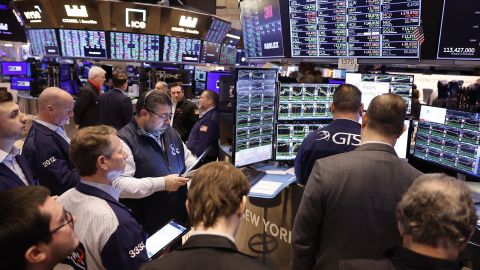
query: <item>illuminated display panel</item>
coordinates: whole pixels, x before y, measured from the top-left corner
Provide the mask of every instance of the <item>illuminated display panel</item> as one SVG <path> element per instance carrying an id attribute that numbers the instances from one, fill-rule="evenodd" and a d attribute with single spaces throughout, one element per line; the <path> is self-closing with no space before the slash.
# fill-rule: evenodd
<path id="1" fill-rule="evenodd" d="M 216 43 L 222 43 L 226 35 L 229 31 L 231 29 L 231 25 L 229 22 L 221 20 L 214 18 L 212 18 L 212 24 L 211 24 L 207 33 L 204 39 L 204 40 Z"/>
<path id="2" fill-rule="evenodd" d="M 217 64 L 219 61 L 221 48 L 221 44 L 205 41 L 204 40 L 201 54 L 201 58 L 200 62 L 203 63 L 213 63 Z"/>
<path id="3" fill-rule="evenodd" d="M 71 57 L 80 57 L 103 58 L 107 58 L 106 43 L 106 36 L 104 31 L 76 30 L 64 29 L 60 29 L 60 37 L 62 56 Z"/>
<path id="4" fill-rule="evenodd" d="M 237 50 L 235 46 L 232 46 L 227 44 L 223 44 L 221 50 L 219 64 L 222 65 L 235 65 L 237 57 Z"/>
<path id="5" fill-rule="evenodd" d="M 160 61 L 160 37 L 156 35 L 151 35 L 130 33 L 110 32 L 110 50 L 112 59 L 125 60 L 153 61 Z"/>
<path id="6" fill-rule="evenodd" d="M 307 135 L 320 129 L 329 124 L 327 123 L 317 123 L 306 122 L 302 123 L 280 123 L 276 125 L 276 141 L 275 160 L 294 160 L 298 149 Z"/>
<path id="7" fill-rule="evenodd" d="M 57 36 L 54 29 L 32 29 L 27 31 L 29 38 L 32 55 L 38 56 L 43 55 L 50 55 L 59 56 L 59 48 L 57 40 Z"/>
<path id="8" fill-rule="evenodd" d="M 199 62 L 200 57 L 201 41 L 196 39 L 182 38 L 164 36 L 164 40 L 163 55 L 162 60 L 165 62 Z"/>
<path id="9" fill-rule="evenodd" d="M 419 58 L 419 43 L 413 33 L 420 24 L 421 0 L 406 0 L 401 2 L 393 0 L 345 0 L 341 1 L 327 0 L 289 0 L 291 47 L 292 57 L 355 57 L 359 58 L 366 57 L 403 58 Z"/>

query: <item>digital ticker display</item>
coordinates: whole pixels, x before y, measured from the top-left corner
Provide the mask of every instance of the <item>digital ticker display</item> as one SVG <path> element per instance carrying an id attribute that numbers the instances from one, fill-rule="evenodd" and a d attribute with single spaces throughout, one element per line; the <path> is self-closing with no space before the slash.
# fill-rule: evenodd
<path id="1" fill-rule="evenodd" d="M 442 19 L 438 49 L 438 59 L 447 59 L 480 60 L 480 1 L 461 0 L 457 1 L 449 0 L 444 0 Z"/>
<path id="2" fill-rule="evenodd" d="M 156 35 L 152 35 L 132 33 L 110 32 L 110 44 L 111 57 L 112 59 L 127 60 L 152 61 L 160 61 L 159 55 L 160 51 L 160 37 Z"/>
<path id="3" fill-rule="evenodd" d="M 294 160 L 298 149 L 301 145 L 303 141 L 309 134 L 318 130 L 325 127 L 329 123 L 315 123 L 306 122 L 302 123 L 280 123 L 276 125 L 276 143 L 275 160 Z"/>
<path id="4" fill-rule="evenodd" d="M 311 120 L 330 119 L 333 117 L 330 109 L 331 104 L 333 101 L 333 94 L 338 84 L 281 84 L 279 90 L 279 95 L 278 120 Z"/>
<path id="5" fill-rule="evenodd" d="M 279 0 L 245 0 L 240 3 L 240 15 L 242 23 L 243 39 L 247 58 L 257 58 L 280 57 L 284 57 L 284 52 L 282 30 L 280 10 Z"/>
<path id="6" fill-rule="evenodd" d="M 61 44 L 62 56 L 73 57 L 82 57 L 103 58 L 107 58 L 106 45 L 106 36 L 104 31 L 75 30 L 64 29 L 60 29 L 60 40 Z"/>
<path id="7" fill-rule="evenodd" d="M 273 156 L 273 137 L 275 106 L 275 96 L 276 88 L 277 70 L 273 69 L 237 69 L 236 98 L 235 131 L 234 156 L 233 157 L 235 166 L 242 166 L 271 159 Z"/>
<path id="8" fill-rule="evenodd" d="M 388 0 L 289 0 L 291 47 L 292 57 L 352 57 L 419 58 L 419 44 L 413 32 L 420 26 L 421 0 L 406 0 L 402 1 Z"/>
<path id="9" fill-rule="evenodd" d="M 415 157 L 439 164 L 476 177 L 480 177 L 479 163 L 480 153 L 479 143 L 480 141 L 480 114 L 476 113 L 459 111 L 449 109 L 432 107 L 423 105 L 421 108 L 420 117 L 416 137 L 414 155 Z"/>
<path id="10" fill-rule="evenodd" d="M 199 62 L 201 45 L 201 41 L 196 39 L 185 38 L 181 38 L 165 36 L 164 39 L 163 62 Z"/>
<path id="11" fill-rule="evenodd" d="M 52 55 L 56 56 L 59 55 L 59 48 L 57 40 L 57 36 L 54 29 L 31 29 L 27 31 L 29 39 L 32 55 L 38 56 L 43 55 Z"/>

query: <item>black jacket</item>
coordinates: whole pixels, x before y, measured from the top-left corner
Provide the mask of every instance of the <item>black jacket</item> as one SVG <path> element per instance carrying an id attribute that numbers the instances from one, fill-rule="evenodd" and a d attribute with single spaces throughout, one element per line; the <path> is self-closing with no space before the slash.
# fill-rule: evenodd
<path id="1" fill-rule="evenodd" d="M 130 98 L 124 95 L 123 91 L 118 89 L 114 89 L 110 91 L 99 96 L 98 100 L 99 114 L 99 124 L 103 124 L 111 126 L 119 130 L 124 126 L 129 123 L 132 118 L 133 114 L 132 102 Z"/>
<path id="2" fill-rule="evenodd" d="M 214 235 L 192 235 L 186 242 L 186 243 L 175 251 L 157 259 L 145 265 L 141 270 L 160 270 L 164 269 L 175 270 L 219 269 L 220 270 L 263 270 L 270 269 L 254 258 L 239 252 L 234 243 L 225 237 Z"/>
<path id="3" fill-rule="evenodd" d="M 79 125 L 79 129 L 80 128 L 97 125 L 99 120 L 98 115 L 98 102 L 99 94 L 96 89 L 91 83 L 87 82 L 86 86 L 83 86 L 78 94 L 74 107 L 74 118 L 75 124 Z"/>
<path id="4" fill-rule="evenodd" d="M 173 124 L 173 128 L 179 133 L 183 142 L 186 142 L 193 127 L 193 126 L 198 119 L 198 115 L 194 114 L 197 108 L 194 103 L 184 97 L 177 103 L 176 108 L 174 114 Z"/>
<path id="5" fill-rule="evenodd" d="M 25 184 L 20 178 L 17 174 L 16 174 L 4 164 L 0 162 L 0 191 L 18 187 L 25 186 Z M 38 181 L 34 177 L 27 162 L 23 156 L 17 155 L 15 158 L 22 171 L 30 185 L 38 185 Z"/>

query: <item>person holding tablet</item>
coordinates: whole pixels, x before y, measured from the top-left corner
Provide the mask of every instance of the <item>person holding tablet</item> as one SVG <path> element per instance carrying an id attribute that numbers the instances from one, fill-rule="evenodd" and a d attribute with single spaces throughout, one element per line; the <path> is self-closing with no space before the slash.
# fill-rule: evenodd
<path id="1" fill-rule="evenodd" d="M 186 206 L 193 229 L 188 240 L 178 249 L 147 264 L 141 269 L 145 270 L 168 269 L 172 270 L 181 269 L 221 269 L 238 270 L 242 269 L 257 270 L 269 269 L 259 261 L 238 251 L 236 246 L 234 237 L 246 208 L 247 196 L 250 187 L 246 178 L 241 172 L 232 165 L 226 162 L 211 162 L 198 169 L 193 177 L 186 202 Z"/>
<path id="2" fill-rule="evenodd" d="M 113 180 L 123 173 L 126 163 L 127 153 L 123 150 L 121 141 L 116 135 L 116 130 L 108 126 L 102 125 L 82 128 L 72 140 L 70 146 L 70 152 L 71 158 L 76 167 L 81 178 L 80 183 L 60 196 L 57 201 L 79 219 L 74 229 L 81 243 L 85 246 L 88 269 L 98 269 L 135 270 L 148 260 L 145 246 L 146 234 L 137 222 L 128 208 L 119 202 L 120 190 L 112 186 Z"/>

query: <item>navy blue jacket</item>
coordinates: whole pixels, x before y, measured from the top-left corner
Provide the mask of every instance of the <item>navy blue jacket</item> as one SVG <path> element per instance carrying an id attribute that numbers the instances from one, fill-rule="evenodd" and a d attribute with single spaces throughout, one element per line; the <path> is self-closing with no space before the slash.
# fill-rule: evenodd
<path id="1" fill-rule="evenodd" d="M 361 142 L 361 135 L 360 137 L 361 128 L 360 124 L 351 120 L 343 119 L 336 119 L 329 125 L 317 131 L 310 134 L 305 138 L 297 152 L 295 162 L 294 160 L 296 178 L 298 183 L 305 185 L 311 172 L 316 160 L 337 154 L 354 150 Z"/>
<path id="2" fill-rule="evenodd" d="M 76 185 L 80 181 L 80 177 L 69 156 L 69 145 L 60 135 L 46 127 L 34 121 L 33 120 L 32 126 L 27 136 L 23 147 L 22 154 L 28 162 L 35 176 L 39 181 L 40 184 L 49 188 L 53 195 L 59 195 Z"/>
<path id="3" fill-rule="evenodd" d="M 211 160 L 215 159 L 218 155 L 218 144 L 219 132 L 218 115 L 218 111 L 216 107 L 206 113 L 204 116 L 197 121 L 192 129 L 189 137 L 187 143 L 187 147 L 192 153 L 198 157 L 200 155 L 211 145 L 213 149 L 209 151 L 208 158 Z"/>
<path id="4" fill-rule="evenodd" d="M 98 100 L 99 114 L 99 123 L 111 126 L 119 130 L 124 126 L 129 123 L 132 118 L 133 114 L 132 102 L 130 98 L 124 95 L 124 92 L 116 88 L 112 90 L 99 96 Z"/>
<path id="5" fill-rule="evenodd" d="M 22 186 L 25 186 L 25 184 L 12 170 L 2 163 L 0 166 L 0 192 L 5 190 Z M 30 185 L 37 185 L 38 181 L 34 177 L 25 158 L 19 155 L 18 154 L 15 158 L 22 171 Z"/>
<path id="6" fill-rule="evenodd" d="M 74 119 L 75 123 L 79 125 L 79 129 L 80 128 L 97 125 L 99 120 L 98 115 L 98 102 L 99 94 L 95 87 L 88 81 L 81 89 L 78 94 L 75 102 L 74 109 Z"/>
<path id="7" fill-rule="evenodd" d="M 128 145 L 132 152 L 135 163 L 136 169 L 134 177 L 138 178 L 149 177 L 160 177 L 172 174 L 178 174 L 185 166 L 185 158 L 183 144 L 179 134 L 171 127 L 167 127 L 162 137 L 166 151 L 164 152 L 158 143 L 139 128 L 134 118 L 131 122 L 119 131 L 118 136 Z M 152 234 L 171 219 L 174 218 L 182 222 L 187 223 L 187 213 L 185 207 L 185 202 L 187 195 L 187 188 L 186 184 L 174 192 L 169 192 L 165 191 L 157 192 L 145 198 L 139 199 L 126 199 L 121 201 L 131 209 L 132 209 L 137 220 L 149 234 Z"/>

